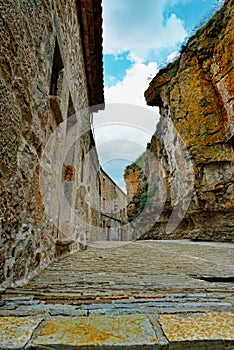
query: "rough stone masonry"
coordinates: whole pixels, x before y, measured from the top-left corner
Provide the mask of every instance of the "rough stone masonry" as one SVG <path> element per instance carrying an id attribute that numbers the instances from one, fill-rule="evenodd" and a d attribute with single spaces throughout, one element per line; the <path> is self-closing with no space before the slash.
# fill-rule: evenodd
<path id="1" fill-rule="evenodd" d="M 80 231 L 88 236 L 92 234 L 90 227 L 99 226 L 101 220 L 99 193 L 99 164 L 92 133 L 90 129 L 90 118 L 89 107 L 96 106 L 92 111 L 102 108 L 103 101 L 102 35 L 101 0 L 83 1 L 69 0 L 65 2 L 58 0 L 10 0 L 0 2 L 1 17 L 0 34 L 1 40 L 0 57 L 1 61 L 0 94 L 1 127 L 0 134 L 1 157 L 0 162 L 0 207 L 1 213 L 0 242 L 0 283 L 8 284 L 14 282 L 22 283 L 36 272 L 50 263 L 57 255 L 77 249 Z M 42 170 L 47 180 L 40 182 Z M 44 153 L 44 170 L 40 162 Z M 92 197 L 92 203 L 88 204 L 87 197 Z M 69 144 L 71 138 L 75 141 L 73 145 Z"/>

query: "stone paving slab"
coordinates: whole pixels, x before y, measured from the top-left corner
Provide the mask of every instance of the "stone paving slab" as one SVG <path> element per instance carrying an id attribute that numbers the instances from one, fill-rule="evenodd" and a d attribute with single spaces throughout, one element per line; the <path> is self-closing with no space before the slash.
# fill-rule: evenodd
<path id="1" fill-rule="evenodd" d="M 138 315 L 136 314 L 121 316 L 69 317 L 56 317 L 41 319 L 37 318 L 5 317 L 0 318 L 0 350 L 11 350 L 53 350 L 60 349 L 67 350 L 71 349 L 75 350 L 96 349 L 129 349 L 133 350 L 137 349 L 192 350 L 215 350 L 234 349 L 234 314 L 228 313 L 196 313 L 172 315 L 155 315 Z"/>
<path id="2" fill-rule="evenodd" d="M 96 317 L 91 317 L 87 318 L 83 317 L 77 318 L 58 318 L 50 320 L 40 328 L 37 335 L 35 335 L 28 346 L 36 350 L 49 349 L 62 349 L 66 348 L 85 349 L 93 347 L 96 349 L 113 349 L 117 348 L 130 349 L 143 349 L 157 349 L 161 347 L 157 338 L 154 330 L 149 320 L 146 316 L 130 315 L 131 316 L 113 317 L 104 316 Z"/>
<path id="3" fill-rule="evenodd" d="M 159 318 L 159 322 L 161 325 L 166 336 L 170 342 L 192 341 L 203 340 L 234 340 L 234 314 L 226 313 L 211 313 L 209 314 L 171 315 L 161 315 Z"/>
<path id="4" fill-rule="evenodd" d="M 0 317 L 0 349 L 23 349 L 24 347 L 30 339 L 34 331 L 38 326 L 43 319 L 39 318 L 35 318 L 29 317 L 31 318 L 11 317 Z"/>

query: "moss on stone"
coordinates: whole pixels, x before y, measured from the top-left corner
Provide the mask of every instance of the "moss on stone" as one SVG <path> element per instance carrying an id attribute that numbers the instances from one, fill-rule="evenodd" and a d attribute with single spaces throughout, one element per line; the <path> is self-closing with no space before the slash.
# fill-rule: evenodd
<path id="1" fill-rule="evenodd" d="M 177 59 L 168 65 L 168 69 L 170 70 L 170 77 L 172 78 L 176 76 L 179 69 L 180 61 L 180 57 L 177 58 Z"/>

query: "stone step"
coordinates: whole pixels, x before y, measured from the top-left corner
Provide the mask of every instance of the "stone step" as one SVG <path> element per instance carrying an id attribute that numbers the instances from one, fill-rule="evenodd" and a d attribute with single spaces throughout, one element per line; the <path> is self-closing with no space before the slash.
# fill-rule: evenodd
<path id="1" fill-rule="evenodd" d="M 134 349 L 190 349 L 194 350 L 203 349 L 213 350 L 230 349 L 234 349 L 234 313 L 217 313 L 183 314 L 173 315 L 169 314 L 165 315 L 159 315 L 155 314 L 149 315 L 136 315 L 138 314 L 115 316 L 67 317 L 52 317 L 48 319 L 41 317 L 4 317 L 0 318 L 0 349 L 6 349 L 10 350 L 17 349 L 32 349 L 36 350 L 53 349 L 75 349 L 79 350 L 90 349 Z"/>
<path id="2" fill-rule="evenodd" d="M 0 308 L 0 316 L 13 315 L 22 316 L 35 315 L 37 311 L 39 314 L 75 316 L 104 315 L 114 316 L 134 313 L 138 314 L 167 313 L 192 312 L 222 311 L 234 311 L 234 301 L 232 297 L 226 297 L 218 295 L 214 296 L 203 294 L 182 294 L 178 295 L 174 294 L 143 296 L 129 296 L 125 295 L 113 296 L 107 296 L 104 298 L 97 297 L 79 296 L 74 294 L 64 295 L 58 293 L 52 297 L 49 293 L 46 297 L 40 298 L 32 294 L 31 296 L 4 294 L 2 298 L 3 305 Z"/>

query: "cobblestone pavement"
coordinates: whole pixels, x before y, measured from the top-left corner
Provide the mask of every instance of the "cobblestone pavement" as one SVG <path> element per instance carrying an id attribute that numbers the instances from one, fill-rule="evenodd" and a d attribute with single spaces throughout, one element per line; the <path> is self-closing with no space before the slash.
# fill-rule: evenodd
<path id="1" fill-rule="evenodd" d="M 139 241 L 127 244 L 103 242 L 94 244 L 86 250 L 69 255 L 53 264 L 24 287 L 10 288 L 4 291 L 0 303 L 0 349 L 162 349 L 234 349 L 234 244 L 222 243 L 201 243 L 185 241 Z"/>

